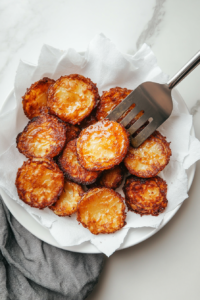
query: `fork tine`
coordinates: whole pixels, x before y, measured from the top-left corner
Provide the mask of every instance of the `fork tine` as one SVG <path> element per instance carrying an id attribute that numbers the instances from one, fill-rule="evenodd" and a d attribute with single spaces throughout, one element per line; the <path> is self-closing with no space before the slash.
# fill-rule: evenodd
<path id="1" fill-rule="evenodd" d="M 129 94 L 121 103 L 117 105 L 117 107 L 112 110 L 106 118 L 113 121 L 117 121 L 122 115 L 122 114 L 126 112 L 131 105 L 136 102 L 135 99 L 138 99 L 133 96 L 135 92 L 135 90 Z"/>
<path id="2" fill-rule="evenodd" d="M 131 135 L 141 127 L 149 118 L 149 117 L 148 115 L 144 113 L 129 129 L 128 130 Z"/>
<path id="3" fill-rule="evenodd" d="M 112 110 L 106 118 L 110 120 L 116 121 L 128 110 L 131 105 L 135 103 L 136 106 L 138 111 L 144 110 L 144 102 L 145 104 L 145 111 L 152 110 L 152 108 L 153 104 L 149 102 L 145 90 L 140 86 L 138 86 L 135 90 L 128 95 L 125 99 Z M 129 115 L 128 113 L 127 117 Z M 131 121 L 130 119 L 129 123 Z"/>
<path id="4" fill-rule="evenodd" d="M 159 84 L 151 82 L 145 82 L 140 85 L 131 93 L 118 105 L 115 108 L 106 118 L 110 120 L 116 121 L 130 108 L 132 104 L 135 104 L 135 108 L 128 113 L 126 117 L 122 120 L 121 125 L 122 123 L 125 127 L 137 113 L 144 110 L 144 114 L 129 129 L 129 131 L 134 132 L 141 126 L 151 117 L 154 120 L 149 124 L 135 137 L 131 137 L 131 142 L 134 147 L 137 147 L 149 137 L 170 115 L 173 109 L 173 105 L 171 95 L 171 91 L 167 84 Z"/>
<path id="5" fill-rule="evenodd" d="M 136 148 L 140 146 L 156 129 L 158 127 L 156 122 L 153 122 L 153 121 L 145 127 L 137 136 L 133 138 L 132 136 L 131 139 L 131 143 L 134 148 Z"/>
<path id="6" fill-rule="evenodd" d="M 130 122 L 140 111 L 138 108 L 138 107 L 135 106 L 121 121 L 120 124 L 124 126 L 125 128 Z"/>

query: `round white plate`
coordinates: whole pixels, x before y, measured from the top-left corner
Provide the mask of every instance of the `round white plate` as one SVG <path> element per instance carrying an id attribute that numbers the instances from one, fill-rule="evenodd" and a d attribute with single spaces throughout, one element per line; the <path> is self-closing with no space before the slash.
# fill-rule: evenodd
<path id="1" fill-rule="evenodd" d="M 85 242 L 77 246 L 65 247 L 60 246 L 56 241 L 51 235 L 49 231 L 38 223 L 29 215 L 27 211 L 13 200 L 0 188 L 0 193 L 6 205 L 12 214 L 18 221 L 18 222 L 34 235 L 43 241 L 59 248 L 76 252 L 85 253 L 100 253 L 100 251 L 93 245 L 89 242 Z M 172 211 L 166 214 L 162 223 L 160 227 L 156 229 L 152 228 L 146 228 L 130 229 L 122 245 L 118 250 L 121 250 L 137 244 L 145 240 L 153 235 L 166 225 L 179 209 L 181 204 Z M 189 113 L 186 105 L 180 94 L 174 89 L 173 94 L 174 98 L 181 104 L 182 112 Z M 187 170 L 188 180 L 188 191 L 190 188 L 194 177 L 195 171 L 195 164 L 189 169 Z M 9 95 L 4 103 L 4 109 L 9 110 L 10 108 L 10 104 L 14 95 L 14 90 Z M 194 130 L 192 127 L 192 135 L 195 135 Z"/>

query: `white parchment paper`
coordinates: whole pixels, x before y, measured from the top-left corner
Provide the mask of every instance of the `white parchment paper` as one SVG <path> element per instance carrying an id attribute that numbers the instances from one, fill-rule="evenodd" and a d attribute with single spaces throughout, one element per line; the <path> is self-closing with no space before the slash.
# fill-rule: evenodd
<path id="1" fill-rule="evenodd" d="M 169 165 L 158 175 L 167 181 L 168 187 L 168 192 L 167 197 L 169 202 L 166 211 L 157 217 L 149 216 L 141 216 L 132 212 L 127 212 L 127 225 L 121 230 L 113 234 L 95 236 L 76 222 L 76 215 L 69 217 L 58 217 L 52 211 L 47 208 L 42 210 L 30 207 L 19 199 L 15 185 L 16 172 L 26 158 L 16 150 L 16 137 L 18 133 L 22 131 L 28 121 L 22 110 L 21 98 L 24 94 L 27 88 L 34 82 L 46 76 L 56 80 L 62 75 L 66 75 L 76 73 L 89 77 L 92 81 L 96 83 L 100 94 L 104 91 L 116 86 L 125 87 L 129 89 L 134 89 L 140 84 L 145 81 L 152 81 L 160 83 L 165 83 L 168 79 L 168 75 L 164 74 L 157 64 L 156 57 L 148 46 L 144 44 L 138 52 L 133 56 L 121 53 L 111 41 L 102 34 L 95 37 L 90 43 L 87 50 L 84 55 L 79 54 L 73 49 L 69 49 L 65 51 L 57 49 L 47 45 L 42 47 L 37 66 L 21 61 L 18 67 L 15 80 L 15 97 L 9 108 L 6 105 L 0 114 L 0 186 L 11 198 L 22 206 L 43 226 L 49 229 L 52 235 L 61 246 L 67 246 L 78 245 L 88 240 L 102 252 L 109 256 L 121 245 L 130 228 L 147 227 L 157 228 L 161 223 L 166 213 L 172 210 L 187 198 L 187 177 L 186 170 L 200 158 L 200 143 L 195 137 L 191 136 L 192 120 L 192 116 L 183 109 L 183 104 L 178 103 L 173 96 L 173 102 L 174 108 L 171 116 L 158 130 L 171 142 L 172 156 Z M 123 195 L 121 188 L 117 190 Z"/>

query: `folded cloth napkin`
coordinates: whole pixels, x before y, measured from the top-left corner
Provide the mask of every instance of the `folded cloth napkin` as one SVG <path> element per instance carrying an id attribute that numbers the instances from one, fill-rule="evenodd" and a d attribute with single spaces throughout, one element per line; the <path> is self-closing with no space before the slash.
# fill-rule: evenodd
<path id="1" fill-rule="evenodd" d="M 75 300 L 81 300 L 86 298 L 93 289 L 97 282 L 103 266 L 104 258 L 104 254 L 82 254 L 66 251 L 52 246 L 43 242 L 34 236 L 23 227 L 18 222 L 10 213 L 0 197 L 0 300 L 62 300 L 66 299 Z"/>

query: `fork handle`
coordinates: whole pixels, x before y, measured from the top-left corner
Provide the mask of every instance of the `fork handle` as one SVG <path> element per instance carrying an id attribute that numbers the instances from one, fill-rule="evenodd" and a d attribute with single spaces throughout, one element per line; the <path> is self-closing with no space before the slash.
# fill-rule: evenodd
<path id="1" fill-rule="evenodd" d="M 200 50 L 184 67 L 169 80 L 167 84 L 168 84 L 169 89 L 172 89 L 178 84 L 192 71 L 197 67 L 200 62 Z"/>

